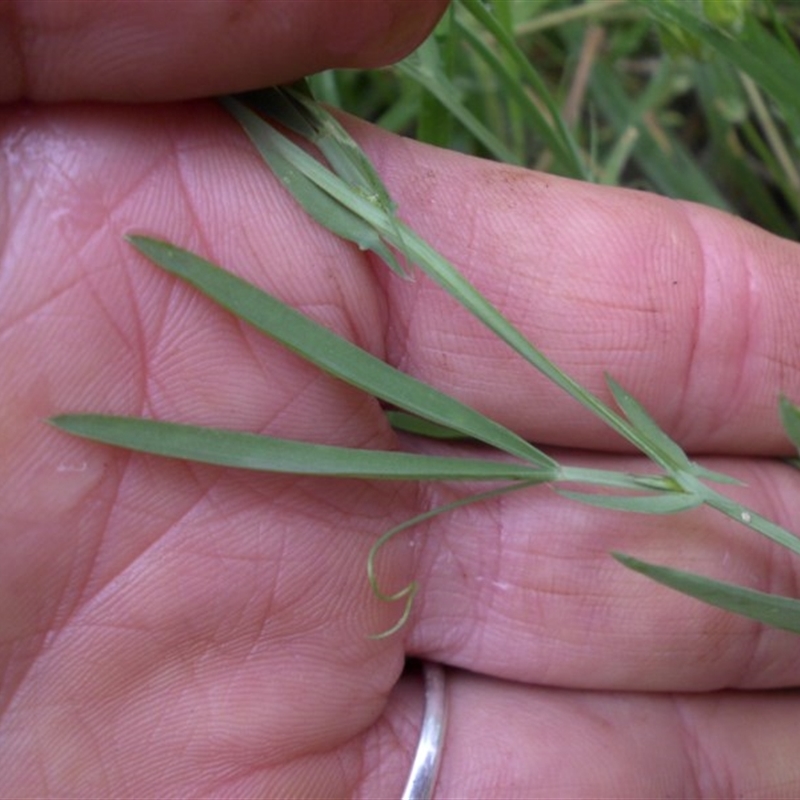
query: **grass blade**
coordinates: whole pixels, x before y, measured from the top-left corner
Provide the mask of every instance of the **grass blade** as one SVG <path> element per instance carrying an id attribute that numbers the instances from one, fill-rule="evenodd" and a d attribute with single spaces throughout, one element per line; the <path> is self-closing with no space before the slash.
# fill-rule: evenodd
<path id="1" fill-rule="evenodd" d="M 332 375 L 398 407 L 445 426 L 544 468 L 558 469 L 555 461 L 511 431 L 451 397 L 401 372 L 318 324 L 266 293 L 192 253 L 148 237 L 130 236 L 129 241 L 142 253 L 162 268 L 192 285 L 243 320 Z"/>
<path id="2" fill-rule="evenodd" d="M 551 118 L 550 126 L 545 123 L 537 126 L 537 132 L 547 139 L 548 143 L 570 176 L 590 181 L 592 176 L 581 155 L 580 150 L 572 134 L 565 124 L 558 107 L 543 80 L 508 32 L 481 0 L 461 0 L 461 5 L 488 31 L 492 34 L 506 55 L 518 68 L 522 81 L 532 87 L 536 95 L 546 107 Z"/>
<path id="3" fill-rule="evenodd" d="M 733 35 L 707 22 L 692 12 L 690 4 L 670 2 L 643 2 L 639 0 L 651 16 L 660 22 L 678 26 L 730 61 L 754 80 L 756 84 L 773 97 L 780 106 L 795 137 L 800 136 L 800 101 L 797 89 L 800 84 L 800 59 L 778 39 L 765 30 L 753 14 L 746 14 L 742 32 L 738 35 Z"/>
<path id="4" fill-rule="evenodd" d="M 63 431 L 99 442 L 140 452 L 222 466 L 282 473 L 325 476 L 397 480 L 521 480 L 528 482 L 542 482 L 553 478 L 553 474 L 524 464 L 422 455 L 393 451 L 366 450 L 302 442 L 244 432 L 194 426 L 132 417 L 82 414 L 57 416 L 50 421 Z"/>
<path id="5" fill-rule="evenodd" d="M 718 581 L 692 573 L 650 563 L 619 553 L 612 553 L 613 557 L 626 567 L 640 573 L 657 582 L 719 608 L 744 616 L 771 626 L 800 634 L 800 600 L 766 593 L 728 583 Z"/>
<path id="6" fill-rule="evenodd" d="M 660 138 L 655 136 L 647 119 L 653 114 L 640 97 L 635 100 L 627 94 L 618 75 L 608 64 L 599 61 L 593 67 L 590 83 L 592 98 L 618 136 L 630 135 L 630 131 L 636 131 L 636 139 L 631 156 L 656 190 L 670 197 L 692 200 L 726 210 L 732 210 L 730 204 L 693 158 L 680 139 L 662 129 Z"/>
<path id="7" fill-rule="evenodd" d="M 430 93 L 421 90 L 419 99 L 414 139 L 447 149 L 453 141 L 453 116 Z M 419 50 L 429 55 L 440 71 L 452 82 L 460 43 L 455 26 L 456 6 L 452 3 L 424 44 Z M 492 127 L 487 119 L 487 127 Z"/>
<path id="8" fill-rule="evenodd" d="M 459 91 L 452 83 L 445 74 L 422 61 L 418 53 L 414 53 L 393 67 L 398 73 L 416 82 L 428 92 L 480 142 L 495 159 L 511 164 L 521 165 L 519 158 L 502 140 L 493 133 L 469 111 L 461 100 Z"/>

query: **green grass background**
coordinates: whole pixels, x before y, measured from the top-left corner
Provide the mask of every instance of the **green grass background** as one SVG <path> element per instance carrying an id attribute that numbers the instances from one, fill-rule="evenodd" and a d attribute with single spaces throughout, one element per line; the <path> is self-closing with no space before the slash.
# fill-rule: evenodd
<path id="1" fill-rule="evenodd" d="M 780 235 L 795 239 L 800 231 L 800 55 L 796 44 L 800 30 L 800 2 L 783 0 L 456 0 L 428 41 L 405 61 L 384 70 L 327 72 L 312 78 L 317 98 L 394 131 L 447 148 L 602 183 L 633 187 L 705 203 L 740 215 Z"/>

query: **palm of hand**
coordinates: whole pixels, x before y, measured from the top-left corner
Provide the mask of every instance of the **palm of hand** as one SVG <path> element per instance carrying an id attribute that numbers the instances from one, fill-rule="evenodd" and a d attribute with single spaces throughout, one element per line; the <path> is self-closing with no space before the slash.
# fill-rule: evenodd
<path id="1" fill-rule="evenodd" d="M 126 129 L 102 155 L 80 141 L 80 132 L 97 132 L 91 114 L 65 113 L 60 121 L 70 155 L 41 165 L 40 194 L 24 206 L 51 221 L 64 203 L 75 204 L 63 229 L 55 222 L 30 258 L 40 273 L 34 286 L 16 278 L 16 323 L 6 327 L 22 418 L 8 427 L 7 453 L 24 466 L 6 485 L 4 509 L 21 524 L 16 566 L 19 592 L 3 613 L 21 629 L 10 657 L 20 672 L 8 690 L 9 730 L 18 725 L 56 756 L 45 765 L 18 759 L 12 774 L 29 776 L 29 787 L 60 786 L 116 795 L 121 784 L 147 795 L 172 790 L 191 795 L 228 790 L 296 794 L 347 793 L 358 761 L 341 770 L 357 751 L 355 740 L 377 720 L 404 661 L 402 640 L 373 641 L 366 635 L 388 627 L 395 612 L 374 599 L 365 579 L 364 562 L 368 548 L 392 516 L 414 507 L 411 489 L 243 473 L 139 458 L 69 439 L 42 423 L 53 410 L 99 403 L 111 411 L 275 431 L 301 438 L 362 446 L 390 441 L 377 404 L 328 379 L 127 254 L 118 237 L 133 226 L 214 240 L 219 232 L 191 222 L 192 212 L 206 220 L 219 188 L 218 169 L 247 186 L 245 152 L 191 154 L 187 173 L 168 135 L 178 136 L 177 149 L 209 146 L 209 137 L 231 135 L 212 106 L 210 133 L 193 136 L 190 115 Z M 366 335 L 378 309 L 374 298 L 365 297 L 365 266 L 319 232 L 303 232 L 300 213 L 273 226 L 245 259 L 253 269 L 321 307 L 320 317 L 358 335 L 337 307 L 340 276 L 309 282 L 308 268 L 340 253 L 339 271 L 357 276 L 342 291 L 362 290 L 357 325 Z M 215 224 L 234 227 L 255 216 L 244 190 Z M 153 203 L 169 184 L 181 187 L 168 221 Z M 35 375 L 30 373 L 30 346 L 41 351 Z M 407 575 L 411 559 L 400 557 L 400 579 Z M 162 137 L 152 152 L 145 147 L 149 134 Z M 48 597 L 46 605 L 29 603 L 32 595 Z M 320 762 L 314 769 L 297 762 L 307 758 Z M 112 119 L 104 130 L 119 135 Z"/>
<path id="2" fill-rule="evenodd" d="M 751 627 L 610 570 L 609 546 L 625 548 L 618 518 L 572 508 L 567 519 L 555 497 L 541 497 L 534 526 L 524 499 L 463 514 L 450 536 L 417 549 L 398 542 L 379 566 L 388 587 L 438 571 L 408 630 L 384 641 L 367 637 L 391 625 L 397 612 L 372 596 L 363 572 L 367 550 L 381 531 L 429 506 L 422 487 L 246 474 L 129 455 L 68 438 L 41 423 L 55 412 L 91 409 L 234 427 L 350 446 L 391 447 L 395 441 L 376 402 L 320 374 L 131 255 L 119 236 L 132 228 L 162 235 L 232 267 L 377 354 L 397 360 L 399 338 L 414 339 L 397 310 L 436 308 L 424 289 L 391 295 L 365 258 L 308 223 L 261 170 L 232 125 L 214 107 L 194 106 L 155 114 L 139 124 L 133 111 L 31 113 L 22 145 L 14 146 L 38 167 L 20 181 L 19 219 L 7 246 L 10 291 L 3 294 L 1 356 L 15 376 L 3 406 L 2 512 L 13 537 L 2 567 L 9 597 L 0 610 L 5 665 L 2 734 L 15 744 L 0 759 L 5 783 L 15 794 L 207 795 L 336 796 L 398 792 L 410 760 L 420 699 L 411 684 L 397 683 L 406 651 L 437 657 L 476 672 L 451 681 L 453 717 L 443 780 L 459 793 L 481 795 L 512 787 L 522 796 L 555 795 L 565 746 L 580 762 L 571 792 L 640 796 L 659 784 L 685 791 L 695 776 L 723 789 L 747 782 L 717 777 L 722 769 L 747 769 L 728 731 L 746 721 L 771 751 L 786 741 L 793 703 L 778 698 L 684 698 L 561 691 L 498 681 L 491 677 L 576 688 L 697 690 L 733 685 L 769 687 L 791 683 L 794 640 L 771 632 L 755 647 Z M 534 754 L 508 768 L 476 751 L 487 738 L 508 754 L 524 743 Z M 711 530 L 683 532 L 710 563 L 723 547 Z M 497 416 L 509 416 L 515 396 L 549 391 L 520 379 L 497 403 Z M 740 463 L 733 468 L 781 487 L 786 478 L 778 466 Z M 514 367 L 482 342 L 475 347 L 507 381 Z M 600 431 L 572 431 L 565 421 L 555 440 L 567 445 Z M 767 571 L 767 550 L 750 544 L 754 569 Z M 711 752 L 697 757 L 686 744 L 707 735 Z M 672 521 L 654 521 L 647 527 L 661 543 Z M 571 541 L 542 532 L 557 524 L 570 528 Z M 535 435 L 533 411 L 519 423 Z M 645 593 L 653 598 L 643 612 L 635 603 Z M 490 390 L 475 389 L 476 400 L 486 404 Z M 452 245 L 460 230 L 439 231 Z M 655 653 L 649 630 L 664 649 Z M 447 368 L 434 358 L 428 370 Z"/>

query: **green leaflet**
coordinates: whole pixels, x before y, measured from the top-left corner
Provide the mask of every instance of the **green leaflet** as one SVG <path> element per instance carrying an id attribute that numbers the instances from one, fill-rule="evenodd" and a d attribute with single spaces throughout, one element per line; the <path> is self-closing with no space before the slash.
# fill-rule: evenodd
<path id="1" fill-rule="evenodd" d="M 796 633 L 800 633 L 800 600 L 766 593 L 715 580 L 691 573 L 642 561 L 620 553 L 612 553 L 615 559 L 628 568 L 640 573 L 662 584 L 709 604 L 750 618 L 771 626 L 787 630 Z"/>
<path id="2" fill-rule="evenodd" d="M 690 462 L 681 448 L 665 434 L 640 404 L 610 376 L 606 374 L 606 381 L 619 407 L 637 431 L 650 441 L 653 451 L 652 455 L 657 455 L 662 466 L 671 470 L 690 470 Z"/>
<path id="3" fill-rule="evenodd" d="M 238 96 L 242 103 L 259 112 L 278 120 L 282 124 L 318 147 L 335 172 L 352 187 L 375 201 L 388 213 L 395 213 L 395 205 L 373 165 L 337 120 L 330 114 L 319 114 L 319 107 L 304 90 L 293 87 L 277 87 L 248 93 Z"/>
<path id="4" fill-rule="evenodd" d="M 319 106 L 311 97 L 304 81 L 293 87 L 278 87 L 250 92 L 239 96 L 243 106 L 228 97 L 221 101 L 240 122 L 245 130 L 257 130 L 257 125 L 246 113 L 247 107 L 271 117 L 318 147 L 335 172 L 356 191 L 385 211 L 391 218 L 395 215 L 396 207 L 372 164 L 334 116 L 320 113 Z M 373 230 L 361 224 L 360 217 L 346 215 L 348 231 L 357 245 L 375 251 L 394 272 L 402 277 L 408 277 L 408 273 Z M 291 165 L 279 156 L 272 165 L 278 175 L 291 173 Z M 328 226 L 327 217 L 318 221 Z"/>
<path id="5" fill-rule="evenodd" d="M 136 418 L 89 414 L 56 416 L 51 422 L 64 431 L 107 444 L 156 455 L 230 467 L 293 474 L 398 480 L 520 480 L 538 482 L 552 479 L 552 473 L 525 465 L 472 459 L 429 456 L 391 451 L 366 450 L 309 443 L 249 433 Z"/>
<path id="6" fill-rule="evenodd" d="M 634 428 L 650 446 L 650 457 L 671 473 L 676 481 L 681 473 L 725 484 L 742 485 L 740 481 L 728 475 L 707 469 L 689 460 L 683 449 L 662 430 L 640 403 L 636 400 L 608 374 L 605 375 L 606 381 L 618 405 Z"/>
<path id="7" fill-rule="evenodd" d="M 351 211 L 316 189 L 311 181 L 275 148 L 259 147 L 262 156 L 279 178 L 295 197 L 302 198 L 303 207 L 311 217 L 340 237 L 356 244 L 360 249 L 373 251 L 380 257 L 399 275 L 406 276 L 406 273 L 375 229 Z M 219 101 L 239 122 L 252 139 L 255 131 L 262 140 L 279 134 L 268 126 L 264 126 L 260 118 L 241 103 L 227 96 Z"/>
<path id="8" fill-rule="evenodd" d="M 595 494 L 558 489 L 559 494 L 582 503 L 602 508 L 650 514 L 668 514 L 677 513 L 699 507 L 703 502 L 703 498 L 693 494 L 679 493 L 667 493 L 655 495 L 624 496 Z"/>

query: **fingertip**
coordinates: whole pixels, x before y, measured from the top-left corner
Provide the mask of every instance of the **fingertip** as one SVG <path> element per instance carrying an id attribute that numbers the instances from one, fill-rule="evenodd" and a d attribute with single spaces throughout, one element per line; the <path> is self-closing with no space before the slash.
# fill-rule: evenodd
<path id="1" fill-rule="evenodd" d="M 0 62 L 7 66 L 0 74 L 0 102 L 27 99 L 39 101 L 98 100 L 128 102 L 176 100 L 242 91 L 291 81 L 328 68 L 367 68 L 382 66 L 405 56 L 425 38 L 445 9 L 448 0 L 304 0 L 274 0 L 268 3 L 253 3 L 248 0 L 207 0 L 202 3 L 180 4 L 123 0 L 111 3 L 94 0 L 47 0 L 34 4 L 11 4 L 2 9 L 6 24 L 0 26 Z"/>
<path id="2" fill-rule="evenodd" d="M 387 65 L 403 58 L 421 44 L 431 31 L 447 7 L 449 0 L 401 0 L 382 4 L 383 13 L 374 17 L 374 29 L 350 42 L 346 36 L 343 41 L 347 43 L 343 53 L 348 62 L 346 66 L 358 68 L 375 68 Z M 366 5 L 374 7 L 372 0 L 366 0 Z M 336 49 L 335 42 L 331 40 L 332 51 Z"/>

